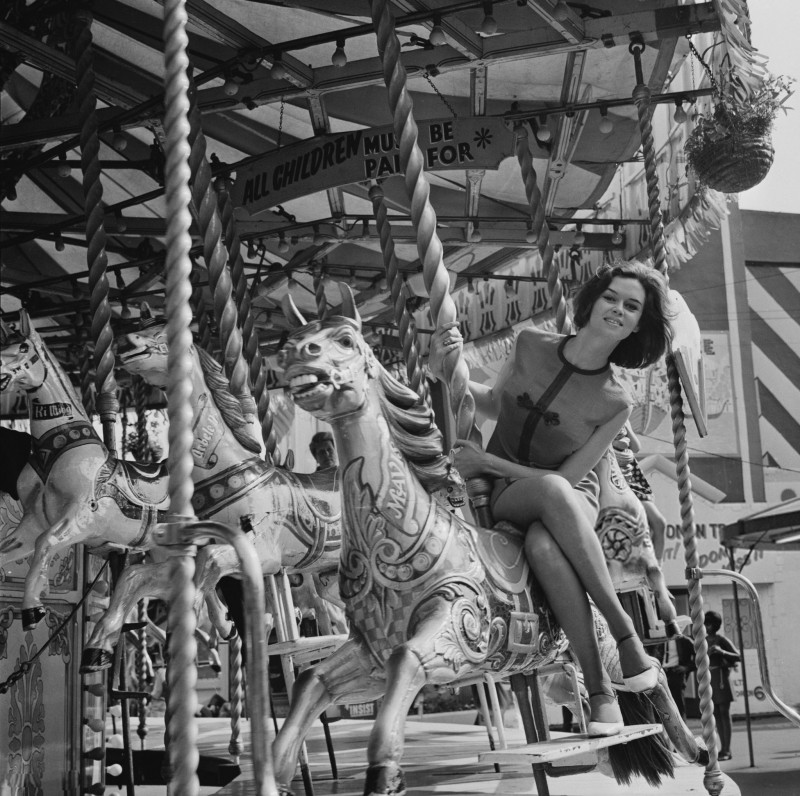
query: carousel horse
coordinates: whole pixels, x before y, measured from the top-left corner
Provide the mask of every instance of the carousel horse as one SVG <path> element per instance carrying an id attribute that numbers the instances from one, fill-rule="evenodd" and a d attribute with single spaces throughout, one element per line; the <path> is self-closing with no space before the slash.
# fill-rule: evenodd
<path id="1" fill-rule="evenodd" d="M 261 445 L 252 422 L 230 390 L 220 364 L 201 349 L 193 348 L 192 401 L 195 411 L 193 453 L 194 509 L 198 516 L 246 529 L 250 534 L 265 575 L 285 568 L 310 573 L 333 569 L 337 566 L 340 540 L 340 503 L 337 471 L 331 470 L 299 475 L 260 458 Z M 170 585 L 168 563 L 146 563 L 127 568 L 120 577 L 107 610 L 88 642 L 82 658 L 82 671 L 92 671 L 110 666 L 113 646 L 127 615 L 142 597 L 168 599 Z M 120 366 L 151 384 L 164 387 L 167 380 L 167 348 L 165 324 L 153 321 L 138 332 L 129 334 L 117 352 Z M 240 563 L 234 549 L 226 544 L 207 544 L 197 551 L 195 582 L 199 600 L 212 596 L 220 579 L 240 574 Z M 226 615 L 230 614 L 238 628 L 236 605 L 229 604 L 227 611 L 218 601 L 207 599 L 209 614 L 224 639 L 231 631 Z M 321 594 L 335 601 L 335 594 Z"/>
<path id="2" fill-rule="evenodd" d="M 348 315 L 310 323 L 292 333 L 281 355 L 295 404 L 332 425 L 341 466 L 343 528 L 339 583 L 350 627 L 349 639 L 327 659 L 302 673 L 296 682 L 291 708 L 273 746 L 277 784 L 284 795 L 288 790 L 300 746 L 313 721 L 332 704 L 384 698 L 369 738 L 365 794 L 405 794 L 401 763 L 406 715 L 420 689 L 428 683 L 460 685 L 489 670 L 500 676 L 531 671 L 553 660 L 568 642 L 551 621 L 536 591 L 522 548 L 522 533 L 508 525 L 477 529 L 446 509 L 429 492 L 441 488 L 448 475 L 448 460 L 441 453 L 441 437 L 431 413 L 414 392 L 397 381 L 378 363 L 361 335 L 361 323 L 349 290 L 342 285 L 343 311 Z M 693 763 L 702 759 L 702 751 L 681 720 L 662 671 L 657 687 L 645 697 L 656 705 L 665 728 L 676 747 Z M 604 663 L 615 685 L 623 682 L 615 646 L 605 621 L 596 613 L 595 626 Z M 289 299 L 284 310 L 294 326 L 306 323 Z M 670 773 L 673 760 L 660 746 L 660 773 Z M 642 774 L 658 780 L 659 772 L 651 770 Z"/>
<path id="3" fill-rule="evenodd" d="M 595 468 L 600 485 L 598 518 L 596 524 L 596 529 L 612 580 L 617 592 L 652 591 L 667 636 L 673 636 L 681 632 L 672 598 L 654 551 L 646 513 L 644 507 L 625 479 L 613 450 L 609 449 Z"/>
<path id="4" fill-rule="evenodd" d="M 150 534 L 157 521 L 165 518 L 168 498 L 166 470 L 162 465 L 143 465 L 113 458 L 95 431 L 67 375 L 32 326 L 26 313 L 21 311 L 21 334 L 13 333 L 3 324 L 3 343 L 0 355 L 0 393 L 17 389 L 25 391 L 28 405 L 33 452 L 19 475 L 16 484 L 23 515 L 17 526 L 6 533 L 0 544 L 0 565 L 32 555 L 22 602 L 22 618 L 25 629 L 33 628 L 45 613 L 40 599 L 46 591 L 48 567 L 54 556 L 79 542 L 94 550 L 151 547 Z"/>

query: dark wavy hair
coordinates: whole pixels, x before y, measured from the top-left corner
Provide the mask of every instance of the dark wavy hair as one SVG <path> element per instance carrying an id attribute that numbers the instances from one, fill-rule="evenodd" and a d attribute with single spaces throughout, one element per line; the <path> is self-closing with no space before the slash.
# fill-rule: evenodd
<path id="1" fill-rule="evenodd" d="M 705 612 L 704 624 L 709 627 L 712 633 L 717 633 L 722 626 L 722 617 L 718 612 L 711 610 Z"/>
<path id="2" fill-rule="evenodd" d="M 582 328 L 588 323 L 594 304 L 607 288 L 615 277 L 637 279 L 645 290 L 645 300 L 638 331 L 633 333 L 617 345 L 610 358 L 610 363 L 627 368 L 642 368 L 653 364 L 668 351 L 672 336 L 667 305 L 667 282 L 659 271 L 640 262 L 632 261 L 621 261 L 599 268 L 596 273 L 580 290 L 574 299 L 574 323 L 577 328 Z"/>

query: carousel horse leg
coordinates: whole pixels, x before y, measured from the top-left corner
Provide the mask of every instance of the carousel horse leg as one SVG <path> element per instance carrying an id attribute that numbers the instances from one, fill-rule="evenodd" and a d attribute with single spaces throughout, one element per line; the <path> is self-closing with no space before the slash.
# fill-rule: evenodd
<path id="1" fill-rule="evenodd" d="M 25 583 L 21 614 L 24 630 L 33 629 L 44 616 L 44 609 L 40 599 L 47 593 L 48 583 L 48 569 L 53 556 L 57 553 L 83 540 L 85 536 L 79 532 L 74 518 L 66 517 L 58 522 L 37 538 Z"/>
<path id="2" fill-rule="evenodd" d="M 21 560 L 29 555 L 34 551 L 37 539 L 41 532 L 41 526 L 32 513 L 24 515 L 17 526 L 0 539 L 0 567 L 17 560 Z"/>
<path id="3" fill-rule="evenodd" d="M 112 665 L 114 640 L 118 637 L 126 618 L 138 602 L 145 597 L 167 600 L 170 586 L 169 560 L 158 564 L 151 562 L 133 565 L 124 569 L 115 587 L 107 610 L 96 626 L 83 652 L 81 660 L 81 672 L 86 673 L 107 669 Z"/>
<path id="4" fill-rule="evenodd" d="M 206 608 L 210 622 L 216 633 L 222 639 L 229 640 L 235 629 L 234 624 L 229 615 L 227 606 L 221 601 L 217 593 L 216 589 L 213 588 L 205 592 L 205 602 Z"/>
<path id="5" fill-rule="evenodd" d="M 273 744 L 273 755 L 275 766 L 275 777 L 280 794 L 291 794 L 290 785 L 296 766 L 302 743 L 312 725 L 321 714 L 336 701 L 347 697 L 352 701 L 371 701 L 383 695 L 385 684 L 382 679 L 378 679 L 375 662 L 365 644 L 357 638 L 351 638 L 323 661 L 301 672 L 295 683 L 289 712 Z"/>

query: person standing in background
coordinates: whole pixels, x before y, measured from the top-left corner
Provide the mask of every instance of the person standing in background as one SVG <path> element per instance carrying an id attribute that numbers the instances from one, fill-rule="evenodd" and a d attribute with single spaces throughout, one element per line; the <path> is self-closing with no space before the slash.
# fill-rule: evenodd
<path id="1" fill-rule="evenodd" d="M 327 431 L 320 431 L 314 434 L 309 445 L 309 448 L 317 463 L 317 471 L 332 468 L 338 466 L 338 460 L 336 452 L 334 440 L 331 432 Z"/>
<path id="2" fill-rule="evenodd" d="M 665 657 L 662 665 L 665 673 L 670 691 L 682 718 L 686 719 L 684 692 L 687 676 L 694 668 L 694 650 L 692 640 L 680 634 L 669 639 L 665 645 Z"/>
<path id="3" fill-rule="evenodd" d="M 741 659 L 741 655 L 729 639 L 720 632 L 722 621 L 720 614 L 715 611 L 706 611 L 704 622 L 706 628 L 712 687 L 712 698 L 714 706 L 714 714 L 720 741 L 720 749 L 718 757 L 720 761 L 730 760 L 732 756 L 730 749 L 732 726 L 730 714 L 730 704 L 734 700 L 729 677 L 730 669 L 736 666 Z"/>

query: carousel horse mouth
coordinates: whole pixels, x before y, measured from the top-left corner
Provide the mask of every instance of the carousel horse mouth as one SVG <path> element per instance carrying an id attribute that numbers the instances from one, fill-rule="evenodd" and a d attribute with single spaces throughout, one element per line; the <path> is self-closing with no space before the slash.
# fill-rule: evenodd
<path id="1" fill-rule="evenodd" d="M 317 399 L 326 399 L 335 387 L 328 375 L 320 371 L 310 371 L 304 370 L 300 372 L 294 371 L 288 378 L 291 395 L 299 404 L 313 403 Z"/>
<path id="2" fill-rule="evenodd" d="M 0 392 L 5 391 L 11 381 L 11 375 L 7 373 L 3 373 L 0 377 Z"/>
<path id="3" fill-rule="evenodd" d="M 132 362 L 145 358 L 149 355 L 150 351 L 147 347 L 143 345 L 135 346 L 129 342 L 125 343 L 121 342 L 117 352 L 120 362 L 123 367 L 128 365 Z"/>

